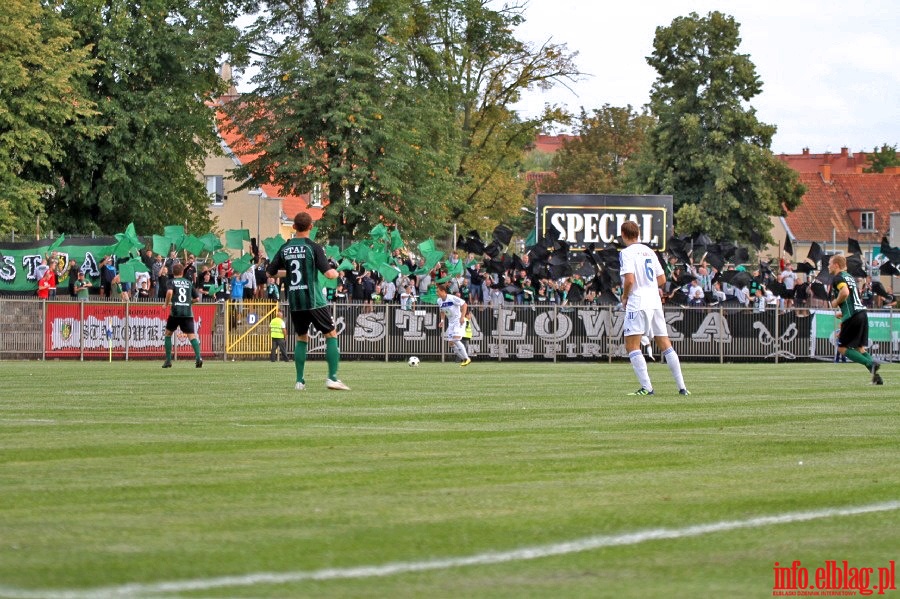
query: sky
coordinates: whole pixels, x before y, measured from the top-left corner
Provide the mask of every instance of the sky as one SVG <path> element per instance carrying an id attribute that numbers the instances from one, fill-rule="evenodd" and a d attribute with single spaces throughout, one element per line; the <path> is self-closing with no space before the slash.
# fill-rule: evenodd
<path id="1" fill-rule="evenodd" d="M 750 101 L 760 121 L 778 126 L 770 148 L 776 153 L 800 153 L 804 147 L 814 153 L 837 152 L 844 146 L 854 153 L 900 142 L 900 5 L 894 0 L 772 0 L 736 1 L 633 0 L 622 2 L 603 2 L 596 0 L 529 0 L 525 12 L 526 22 L 519 27 L 516 35 L 525 42 L 566 44 L 570 52 L 579 52 L 574 62 L 585 77 L 566 88 L 559 85 L 550 91 L 530 90 L 514 108 L 529 117 L 540 113 L 545 103 L 564 105 L 577 114 L 582 106 L 589 111 L 606 105 L 639 107 L 647 104 L 656 73 L 644 60 L 651 54 L 656 26 L 669 26 L 674 18 L 695 12 L 702 16 L 716 10 L 734 17 L 740 27 L 740 53 L 749 55 L 763 84 L 763 92 Z"/>

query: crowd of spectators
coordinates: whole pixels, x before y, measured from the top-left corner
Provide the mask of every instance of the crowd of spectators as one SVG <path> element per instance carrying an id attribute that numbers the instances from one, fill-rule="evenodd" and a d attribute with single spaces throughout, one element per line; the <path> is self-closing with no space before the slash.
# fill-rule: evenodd
<path id="1" fill-rule="evenodd" d="M 547 269 L 530 268 L 529 254 L 500 262 L 468 252 L 452 250 L 445 259 L 428 268 L 424 258 L 401 249 L 393 252 L 390 263 L 402 272 L 393 281 L 355 261 L 350 267 L 341 271 L 335 287 L 326 288 L 327 300 L 338 303 L 395 304 L 410 310 L 417 302 L 435 303 L 437 283 L 447 281 L 450 293 L 458 295 L 472 305 L 616 305 L 620 302 L 621 288 L 616 269 L 601 266 L 566 270 L 565 275 L 553 277 Z M 234 271 L 230 260 L 215 265 L 211 260 L 197 260 L 193 254 L 173 251 L 166 257 L 145 249 L 140 258 L 145 268 L 135 274 L 135 283 L 122 282 L 118 270 L 123 263 L 108 255 L 98 263 L 99 277 L 84 277 L 75 261 L 51 254 L 39 270 L 38 298 L 54 299 L 66 294 L 73 298 L 85 299 L 90 294 L 115 301 L 163 300 L 173 265 L 184 263 L 184 275 L 194 281 L 203 302 L 258 300 L 277 301 L 284 296 L 278 282 L 266 275 L 267 259 L 258 254 L 250 268 L 241 274 Z M 762 262 L 750 266 L 727 263 L 716 266 L 704 260 L 696 264 L 668 254 L 664 266 L 667 282 L 659 289 L 663 304 L 696 307 L 724 305 L 757 311 L 820 308 L 827 309 L 828 277 L 817 282 L 817 272 L 806 267 L 799 273 L 789 259 L 773 264 Z M 879 281 L 866 277 L 858 279 L 860 294 L 868 308 L 896 306 L 896 300 Z"/>
<path id="2" fill-rule="evenodd" d="M 232 291 L 239 290 L 241 299 L 279 299 L 277 286 L 273 297 L 271 288 L 275 281 L 268 280 L 265 270 L 268 263 L 264 256 L 255 261 L 251 268 L 242 273 L 235 273 L 230 260 L 217 264 L 210 260 L 198 260 L 193 254 L 172 252 L 166 257 L 154 253 L 148 249 L 139 258 L 145 268 L 135 269 L 135 282 L 122 282 L 120 271 L 123 264 L 136 258 L 121 260 L 112 255 L 105 256 L 98 262 L 96 274 L 87 273 L 73 260 L 66 261 L 52 252 L 35 271 L 38 282 L 37 297 L 43 299 L 56 299 L 75 298 L 82 300 L 92 296 L 110 300 L 133 301 L 160 301 L 164 299 L 174 264 L 185 264 L 183 276 L 192 280 L 203 302 L 224 302 L 227 298 L 236 299 Z"/>

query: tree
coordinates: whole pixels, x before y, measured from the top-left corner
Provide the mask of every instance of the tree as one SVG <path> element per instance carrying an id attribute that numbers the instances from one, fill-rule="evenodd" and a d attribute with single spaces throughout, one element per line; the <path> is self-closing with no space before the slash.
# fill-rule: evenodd
<path id="1" fill-rule="evenodd" d="M 645 111 L 638 113 L 629 105 L 625 107 L 614 107 L 607 104 L 589 114 L 582 108 L 578 121 L 577 136 L 572 140 L 564 141 L 563 146 L 553 157 L 552 167 L 555 177 L 549 179 L 544 187 L 545 191 L 553 193 L 610 193 L 622 190 L 624 176 L 630 159 L 638 152 L 655 120 Z"/>
<path id="2" fill-rule="evenodd" d="M 517 168 L 526 144 L 533 139 L 537 121 L 522 123 L 506 107 L 524 87 L 550 80 L 570 67 L 556 47 L 547 47 L 541 55 L 514 41 L 510 31 L 518 16 L 490 9 L 487 2 L 456 0 L 418 1 L 270 0 L 248 36 L 256 43 L 258 73 L 254 78 L 255 90 L 228 108 L 235 125 L 259 155 L 241 171 L 250 185 L 265 181 L 278 184 L 283 193 L 306 193 L 319 183 L 327 189 L 329 201 L 321 225 L 330 235 L 358 236 L 379 222 L 397 225 L 412 237 L 427 237 L 446 232 L 451 222 L 470 225 L 518 210 L 523 201 L 524 183 L 518 180 Z"/>
<path id="3" fill-rule="evenodd" d="M 233 25 L 240 7 L 232 0 L 149 0 L 137 3 L 126 0 L 62 0 L 59 13 L 80 33 L 80 39 L 98 66 L 82 83 L 99 110 L 90 123 L 105 132 L 90 142 L 72 138 L 64 139 L 65 155 L 47 170 L 59 184 L 47 204 L 50 221 L 57 230 L 116 233 L 133 221 L 139 230 L 161 230 L 166 224 L 185 223 L 191 231 L 207 232 L 213 227 L 206 192 L 198 178 L 204 158 L 217 147 L 213 112 L 206 103 L 225 90 L 217 71 L 222 55 L 233 50 L 239 33 Z"/>
<path id="4" fill-rule="evenodd" d="M 629 185 L 636 192 L 673 195 L 676 211 L 676 230 L 680 233 L 704 232 L 714 238 L 748 241 L 752 232 L 765 232 L 764 241 L 771 241 L 769 216 L 784 214 L 798 205 L 805 191 L 796 174 L 772 154 L 769 146 L 777 127 L 761 123 L 749 103 L 763 89 L 749 56 L 737 53 L 739 26 L 732 17 L 715 11 L 702 18 L 695 13 L 674 19 L 670 26 L 656 28 L 653 54 L 646 60 L 659 73 L 651 93 L 651 111 L 658 121 L 629 176 Z"/>
<path id="5" fill-rule="evenodd" d="M 527 184 L 520 172 L 524 154 L 540 130 L 551 123 L 568 120 L 569 115 L 554 107 L 549 107 L 537 118 L 523 119 L 507 108 L 519 100 L 523 91 L 533 87 L 547 89 L 557 83 L 579 75 L 565 46 L 548 43 L 538 46 L 522 42 L 513 35 L 514 28 L 525 20 L 520 5 L 505 5 L 497 11 L 489 1 L 444 0 L 433 3 L 436 26 L 434 35 L 420 44 L 419 48 L 438 48 L 439 64 L 449 66 L 432 71 L 433 86 L 452 98 L 459 124 L 461 148 L 457 173 L 460 186 L 459 200 L 452 206 L 451 217 L 468 229 L 492 228 L 495 224 L 518 215 L 528 192 Z"/>
<path id="6" fill-rule="evenodd" d="M 343 0 L 300 2 L 269 1 L 247 36 L 255 40 L 259 71 L 253 80 L 256 88 L 227 109 L 245 144 L 252 144 L 259 156 L 237 172 L 252 185 L 267 181 L 278 185 L 284 194 L 304 194 L 320 183 L 328 191 L 329 207 L 320 225 L 333 235 L 360 236 L 380 220 L 429 233 L 446 217 L 432 199 L 450 193 L 451 163 L 434 148 L 447 143 L 451 129 L 441 100 L 400 75 L 403 39 L 396 24 L 407 19 L 392 3 L 376 4 Z"/>
<path id="7" fill-rule="evenodd" d="M 879 148 L 874 148 L 873 152 L 866 157 L 870 167 L 865 168 L 863 172 L 870 173 L 883 173 L 886 168 L 900 166 L 900 158 L 897 154 L 897 145 L 891 146 L 885 143 Z"/>
<path id="8" fill-rule="evenodd" d="M 88 48 L 75 44 L 76 33 L 55 11 L 42 7 L 38 0 L 8 0 L 0 4 L 0 20 L 3 24 L 3 34 L 0 38 L 0 234 L 17 231 L 33 230 L 37 219 L 44 215 L 43 200 L 52 188 L 52 179 L 45 175 L 51 163 L 63 156 L 62 140 L 68 138 L 85 140 L 99 132 L 85 123 L 94 113 L 94 104 L 79 85 L 79 79 L 90 73 L 93 67 Z"/>

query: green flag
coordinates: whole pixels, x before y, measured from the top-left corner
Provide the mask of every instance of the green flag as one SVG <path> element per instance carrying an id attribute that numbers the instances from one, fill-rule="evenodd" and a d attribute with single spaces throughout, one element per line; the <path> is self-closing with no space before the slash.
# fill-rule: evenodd
<path id="1" fill-rule="evenodd" d="M 150 272 L 149 268 L 144 264 L 142 260 L 138 259 L 132 259 L 124 264 L 132 264 L 134 272 L 137 273 L 146 272 Z"/>
<path id="2" fill-rule="evenodd" d="M 250 241 L 250 234 L 248 229 L 234 229 L 232 230 L 227 230 L 225 234 L 226 240 L 225 246 L 230 249 L 243 250 L 245 241 Z"/>
<path id="3" fill-rule="evenodd" d="M 130 255 L 131 251 L 142 248 L 144 244 L 138 239 L 135 228 L 133 223 L 130 223 L 124 232 L 115 235 L 117 242 L 112 248 L 111 252 L 118 257 L 124 257 Z"/>
<path id="4" fill-rule="evenodd" d="M 353 263 L 346 259 L 344 259 L 337 265 L 336 270 L 343 271 L 353 270 L 354 266 Z"/>
<path id="5" fill-rule="evenodd" d="M 205 246 L 202 240 L 193 235 L 186 235 L 181 244 L 183 249 L 187 250 L 190 254 L 198 255 L 204 251 Z"/>
<path id="6" fill-rule="evenodd" d="M 180 246 L 185 233 L 183 225 L 168 225 L 164 227 L 164 236 L 169 238 L 176 247 L 176 249 L 181 247 Z"/>
<path id="7" fill-rule="evenodd" d="M 266 255 L 271 261 L 283 245 L 284 245 L 285 241 L 280 234 L 273 237 L 263 240 L 262 244 L 265 249 Z"/>
<path id="8" fill-rule="evenodd" d="M 232 266 L 233 270 L 237 273 L 242 273 L 249 269 L 252 265 L 252 258 L 249 254 L 237 259 L 232 262 Z"/>
<path id="9" fill-rule="evenodd" d="M 62 244 L 65 240 L 65 235 L 60 233 L 60 236 L 48 247 L 47 252 L 49 254 L 58 249 Z"/>
<path id="10" fill-rule="evenodd" d="M 324 250 L 327 257 L 336 260 L 336 261 L 340 259 L 340 250 L 339 246 L 335 245 L 325 245 Z"/>
<path id="11" fill-rule="evenodd" d="M 377 268 L 377 270 L 385 281 L 394 281 L 400 274 L 400 270 L 397 268 L 389 264 L 383 264 Z"/>
<path id="12" fill-rule="evenodd" d="M 336 288 L 339 282 L 337 278 L 333 279 L 326 278 L 322 273 L 318 273 L 317 279 L 319 288 Z"/>
<path id="13" fill-rule="evenodd" d="M 223 248 L 223 245 L 218 236 L 211 232 L 199 238 L 203 243 L 204 250 L 210 252 L 214 252 Z"/>
<path id="14" fill-rule="evenodd" d="M 137 238 L 136 232 L 133 223 L 130 223 L 124 232 L 115 235 L 117 242 L 110 247 L 110 252 L 119 258 L 129 256 L 133 250 L 139 249 L 143 247 L 143 243 Z"/>
<path id="15" fill-rule="evenodd" d="M 314 226 L 310 231 L 309 236 L 310 241 L 315 241 L 318 230 L 318 226 Z"/>
<path id="16" fill-rule="evenodd" d="M 374 241 L 382 241 L 387 233 L 387 228 L 381 223 L 372 228 L 369 234 L 370 238 Z"/>
<path id="17" fill-rule="evenodd" d="M 225 251 L 216 251 L 213 255 L 213 260 L 215 265 L 222 264 L 230 259 L 230 255 Z"/>
<path id="18" fill-rule="evenodd" d="M 160 255 L 164 257 L 167 257 L 174 242 L 168 237 L 154 234 L 152 238 L 153 250 L 154 254 Z"/>
<path id="19" fill-rule="evenodd" d="M 363 242 L 357 242 L 352 244 L 341 253 L 341 256 L 345 257 L 358 262 L 363 262 L 368 259 L 369 249 Z"/>
<path id="20" fill-rule="evenodd" d="M 438 297 L 436 292 L 434 288 L 430 287 L 427 293 L 419 296 L 418 300 L 420 303 L 427 304 L 436 305 L 438 302 Z"/>
<path id="21" fill-rule="evenodd" d="M 118 274 L 122 283 L 135 283 L 136 281 L 134 260 L 130 260 L 119 265 Z"/>
<path id="22" fill-rule="evenodd" d="M 449 276 L 439 278 L 434 282 L 439 283 L 437 284 L 444 283 L 449 281 L 454 277 L 451 275 L 447 275 Z"/>
<path id="23" fill-rule="evenodd" d="M 463 272 L 464 268 L 462 260 L 458 260 L 455 265 L 448 263 L 448 275 L 455 276 L 460 276 Z"/>
<path id="24" fill-rule="evenodd" d="M 436 250 L 435 245 L 433 239 L 429 239 L 417 245 L 419 250 L 424 256 L 427 252 L 432 252 Z"/>
<path id="25" fill-rule="evenodd" d="M 435 251 L 424 252 L 425 264 L 423 267 L 416 270 L 414 274 L 426 274 L 432 270 L 436 265 L 443 258 L 444 254 L 443 252 L 435 250 Z"/>
<path id="26" fill-rule="evenodd" d="M 536 229 L 530 232 L 525 242 L 525 247 L 531 247 L 537 244 L 537 233 Z"/>
<path id="27" fill-rule="evenodd" d="M 387 263 L 389 258 L 389 254 L 383 250 L 373 248 L 369 253 L 365 265 L 369 270 L 376 270 L 381 266 Z"/>
<path id="28" fill-rule="evenodd" d="M 399 230 L 395 229 L 391 233 L 391 250 L 395 250 L 404 247 L 405 244 L 401 237 Z"/>

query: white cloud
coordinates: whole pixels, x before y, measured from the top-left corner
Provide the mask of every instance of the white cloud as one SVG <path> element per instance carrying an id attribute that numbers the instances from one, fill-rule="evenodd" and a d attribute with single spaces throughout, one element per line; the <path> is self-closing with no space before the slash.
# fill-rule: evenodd
<path id="1" fill-rule="evenodd" d="M 655 29 L 693 11 L 703 16 L 714 9 L 732 15 L 741 26 L 741 52 L 749 54 L 764 85 L 762 94 L 752 100 L 762 121 L 779 126 L 772 148 L 775 152 L 797 153 L 805 146 L 816 152 L 847 147 L 854 151 L 868 149 L 883 143 L 900 144 L 900 71 L 895 64 L 900 52 L 900 13 L 893 2 L 862 0 L 852 3 L 835 0 L 684 1 L 680 0 L 638 0 L 628 3 L 586 2 L 582 0 L 531 0 L 526 10 L 527 21 L 518 29 L 521 38 L 540 43 L 550 38 L 580 53 L 576 61 L 581 71 L 594 75 L 572 86 L 576 93 L 561 89 L 529 92 L 517 108 L 528 114 L 537 114 L 545 103 L 566 104 L 571 110 L 598 108 L 604 104 L 641 106 L 646 103 L 656 74 L 644 60 L 651 52 Z"/>

